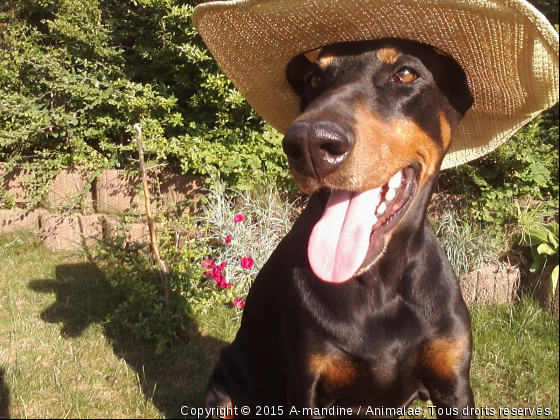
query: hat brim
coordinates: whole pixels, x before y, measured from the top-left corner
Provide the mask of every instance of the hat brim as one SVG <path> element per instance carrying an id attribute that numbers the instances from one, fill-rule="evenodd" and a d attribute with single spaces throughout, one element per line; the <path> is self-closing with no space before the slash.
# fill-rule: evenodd
<path id="1" fill-rule="evenodd" d="M 233 0 L 207 3 L 197 6 L 193 15 L 193 23 L 222 69 L 255 110 L 278 131 L 285 134 L 300 112 L 299 98 L 286 79 L 286 66 L 294 56 L 339 42 L 397 38 L 412 40 L 431 45 L 453 57 L 464 68 L 475 103 L 461 123 L 443 163 L 442 169 L 453 167 L 485 155 L 507 140 L 519 129 L 538 114 L 559 101 L 559 47 L 558 34 L 542 14 L 524 0 L 260 0 Z"/>

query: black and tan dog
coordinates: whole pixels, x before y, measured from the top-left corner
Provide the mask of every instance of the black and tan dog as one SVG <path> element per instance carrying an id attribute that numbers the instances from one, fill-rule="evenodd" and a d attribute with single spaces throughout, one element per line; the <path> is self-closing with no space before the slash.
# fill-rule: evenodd
<path id="1" fill-rule="evenodd" d="M 248 297 L 241 326 L 234 342 L 223 350 L 207 389 L 207 407 L 236 407 L 250 407 L 250 417 L 259 415 L 290 417 L 320 417 L 335 413 L 335 417 L 380 415 L 390 417 L 399 413 L 385 409 L 407 406 L 416 398 L 431 399 L 442 417 L 472 417 L 464 408 L 475 407 L 469 377 L 472 344 L 470 319 L 454 273 L 426 219 L 426 212 L 444 156 L 449 148 L 453 132 L 472 102 L 464 73 L 454 60 L 425 44 L 389 39 L 329 45 L 313 63 L 304 54 L 293 59 L 286 70 L 289 82 L 300 95 L 302 112 L 282 141 L 293 176 L 301 190 L 312 195 L 309 204 L 258 275 Z"/>

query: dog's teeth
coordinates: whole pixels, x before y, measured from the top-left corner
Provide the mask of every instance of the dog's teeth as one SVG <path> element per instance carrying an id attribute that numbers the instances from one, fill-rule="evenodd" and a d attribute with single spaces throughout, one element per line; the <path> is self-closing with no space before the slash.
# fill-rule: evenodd
<path id="1" fill-rule="evenodd" d="M 377 210 L 377 214 L 380 215 L 384 214 L 387 208 L 386 204 L 383 202 L 378 206 Z"/>
<path id="2" fill-rule="evenodd" d="M 396 190 L 393 188 L 389 188 L 386 193 L 385 196 L 385 200 L 387 201 L 391 201 L 395 198 L 396 194 Z"/>
<path id="3" fill-rule="evenodd" d="M 398 172 L 391 178 L 388 184 L 389 188 L 393 188 L 396 189 L 400 187 L 402 179 L 402 173 L 400 172 Z"/>

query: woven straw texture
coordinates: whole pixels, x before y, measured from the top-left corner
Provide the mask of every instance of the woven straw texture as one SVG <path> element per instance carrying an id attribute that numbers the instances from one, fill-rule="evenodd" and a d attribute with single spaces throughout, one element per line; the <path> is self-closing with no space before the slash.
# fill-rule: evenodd
<path id="1" fill-rule="evenodd" d="M 523 0 L 236 0 L 207 3 L 198 6 L 193 16 L 193 23 L 222 69 L 257 112 L 281 133 L 286 133 L 292 122 L 299 114 L 299 99 L 286 80 L 285 73 L 289 60 L 295 56 L 337 42 L 370 40 L 393 37 L 418 41 L 431 45 L 454 57 L 465 70 L 475 103 L 461 123 L 442 167 L 449 168 L 483 156 L 510 138 L 515 132 L 539 113 L 555 104 L 559 95 L 559 45 L 557 32 L 535 8 Z"/>

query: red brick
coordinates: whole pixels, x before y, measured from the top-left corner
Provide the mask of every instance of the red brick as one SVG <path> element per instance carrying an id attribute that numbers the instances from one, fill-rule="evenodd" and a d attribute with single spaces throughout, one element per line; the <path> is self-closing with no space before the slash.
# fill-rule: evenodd
<path id="1" fill-rule="evenodd" d="M 16 210 L 0 210 L 0 233 L 8 233 L 15 232 L 19 230 L 39 230 L 39 217 L 43 212 L 39 210 L 28 211 L 26 210 L 14 209 Z"/>
<path id="2" fill-rule="evenodd" d="M 195 204 L 199 201 L 197 196 L 204 192 L 203 186 L 204 182 L 204 178 L 199 176 L 174 174 L 170 173 L 160 173 L 160 180 L 161 184 L 160 187 L 163 200 L 163 205 L 168 209 L 177 205 L 182 206 L 192 203 Z"/>
<path id="3" fill-rule="evenodd" d="M 97 206 L 97 211 L 103 213 L 123 213 L 135 207 L 139 210 L 140 214 L 145 214 L 145 202 L 140 200 L 140 195 L 143 195 L 140 178 L 138 176 L 132 177 L 125 177 L 126 172 L 122 170 L 105 170 L 95 182 L 95 186 Z M 149 185 L 153 186 L 154 176 L 151 176 L 152 181 Z"/>
<path id="4" fill-rule="evenodd" d="M 97 245 L 104 239 L 103 226 L 105 222 L 105 216 L 97 214 L 84 216 L 80 215 L 71 215 L 63 217 L 57 214 L 51 213 L 44 213 L 41 218 L 41 226 L 43 239 L 43 243 L 49 248 L 55 250 L 60 250 L 73 251 Z M 108 231 L 113 231 L 113 228 Z"/>
<path id="5" fill-rule="evenodd" d="M 29 173 L 21 169 L 15 169 L 10 172 L 0 167 L 0 176 L 3 176 L 3 180 L 0 181 L 0 188 L 7 191 L 10 197 L 18 204 L 25 204 L 31 202 L 31 199 L 26 196 L 25 182 L 33 176 Z"/>
<path id="6" fill-rule="evenodd" d="M 93 212 L 93 200 L 92 191 L 86 188 L 90 179 L 91 171 L 87 171 L 81 168 L 73 167 L 61 171 L 50 183 L 48 198 L 48 205 L 55 207 L 62 207 L 67 208 L 72 205 L 76 208 L 82 208 L 88 213 Z"/>

